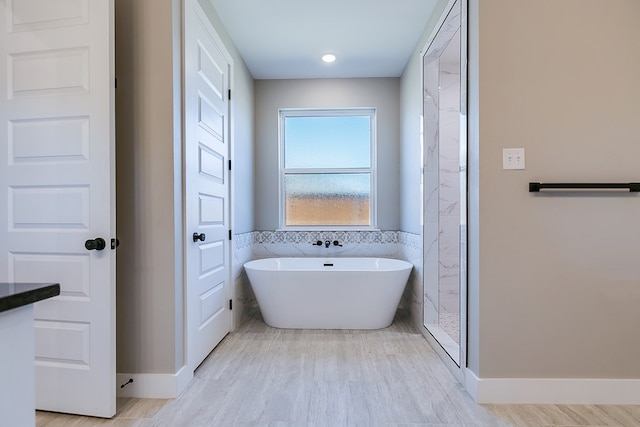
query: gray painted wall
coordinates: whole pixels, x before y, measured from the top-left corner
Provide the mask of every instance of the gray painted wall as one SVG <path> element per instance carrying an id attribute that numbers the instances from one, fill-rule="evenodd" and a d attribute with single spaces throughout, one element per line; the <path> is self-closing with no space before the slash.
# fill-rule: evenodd
<path id="1" fill-rule="evenodd" d="M 116 74 L 118 81 L 116 100 L 117 231 L 121 244 L 117 252 L 117 373 L 175 373 L 183 363 L 183 323 L 181 281 L 182 273 L 181 204 L 175 205 L 181 198 L 180 116 L 174 113 L 180 106 L 180 75 L 175 73 L 174 63 L 180 61 L 180 51 L 175 49 L 175 40 L 180 40 L 180 24 L 175 19 L 175 9 L 181 2 L 177 0 L 142 0 L 136 1 L 116 0 Z"/>
<path id="2" fill-rule="evenodd" d="M 508 2 L 497 0 L 470 1 L 471 88 L 470 133 L 471 176 L 473 180 L 470 229 L 476 228 L 478 243 L 471 246 L 470 275 L 471 335 L 469 367 L 481 378 L 640 378 L 640 343 L 637 339 L 640 311 L 636 308 L 640 299 L 640 196 L 627 194 L 529 194 L 527 188 L 528 181 L 625 182 L 640 180 L 638 126 L 640 114 L 640 56 L 638 52 L 640 4 L 637 0 L 568 0 L 561 2 Z M 501 164 L 503 147 L 525 147 L 527 170 L 503 172 Z"/>
<path id="3" fill-rule="evenodd" d="M 117 253 L 117 373 L 175 373 L 185 364 L 183 305 L 182 189 L 181 54 L 182 0 L 116 0 L 116 69 L 118 88 L 116 92 L 117 150 L 117 227 L 121 245 Z M 215 13 L 205 1 L 201 3 L 234 60 L 232 115 L 233 186 L 235 207 L 232 222 L 235 231 L 253 231 L 253 80 Z"/>
<path id="4" fill-rule="evenodd" d="M 399 100 L 400 80 L 396 78 L 368 78 L 362 79 L 257 80 L 255 84 L 256 126 L 256 183 L 255 222 L 257 230 L 275 230 L 279 227 L 278 162 L 278 108 L 377 107 L 377 122 L 378 228 L 382 230 L 398 230 L 400 222 L 400 187 Z"/>

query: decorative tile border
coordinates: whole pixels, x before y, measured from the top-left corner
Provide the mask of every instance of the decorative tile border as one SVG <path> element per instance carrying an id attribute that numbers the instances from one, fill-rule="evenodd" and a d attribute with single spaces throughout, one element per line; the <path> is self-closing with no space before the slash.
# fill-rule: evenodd
<path id="1" fill-rule="evenodd" d="M 250 247 L 255 244 L 289 244 L 312 243 L 317 241 L 336 240 L 343 244 L 399 244 L 416 250 L 422 248 L 422 235 L 400 231 L 256 231 L 233 235 L 234 249 L 242 249 Z"/>
<path id="2" fill-rule="evenodd" d="M 392 244 L 399 243 L 398 231 L 255 231 L 255 244 L 291 244 L 310 243 L 328 240 L 332 241 L 336 240 L 343 244 Z"/>

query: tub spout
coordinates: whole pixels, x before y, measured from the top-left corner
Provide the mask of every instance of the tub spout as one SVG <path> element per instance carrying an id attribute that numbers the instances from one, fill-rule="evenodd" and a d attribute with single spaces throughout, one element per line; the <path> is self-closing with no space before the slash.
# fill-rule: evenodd
<path id="1" fill-rule="evenodd" d="M 329 248 L 331 244 L 331 241 L 327 240 L 324 242 L 325 248 Z"/>

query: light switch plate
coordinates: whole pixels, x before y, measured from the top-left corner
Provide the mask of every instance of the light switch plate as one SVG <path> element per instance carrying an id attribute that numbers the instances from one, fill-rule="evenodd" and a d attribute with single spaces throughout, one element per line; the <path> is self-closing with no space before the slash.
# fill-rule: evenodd
<path id="1" fill-rule="evenodd" d="M 520 170 L 525 169 L 525 148 L 503 148 L 503 170 Z"/>

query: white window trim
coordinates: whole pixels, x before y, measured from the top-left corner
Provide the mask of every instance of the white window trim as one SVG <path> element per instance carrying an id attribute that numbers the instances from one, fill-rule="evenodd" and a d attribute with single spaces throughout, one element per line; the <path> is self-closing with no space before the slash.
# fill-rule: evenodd
<path id="1" fill-rule="evenodd" d="M 380 231 L 377 227 L 377 114 L 376 108 L 339 108 L 317 109 L 285 108 L 279 109 L 278 128 L 279 172 L 279 230 L 288 231 L 374 231 Z M 289 117 L 322 116 L 327 117 L 352 116 L 354 115 L 367 115 L 371 117 L 370 125 L 371 145 L 370 149 L 371 163 L 371 168 L 361 168 L 313 169 L 313 173 L 342 172 L 361 172 L 366 171 L 371 173 L 370 212 L 370 226 L 351 225 L 347 226 L 331 225 L 311 226 L 285 226 L 285 207 L 284 184 L 285 173 L 309 173 L 309 169 L 285 169 L 284 152 L 284 118 Z"/>

